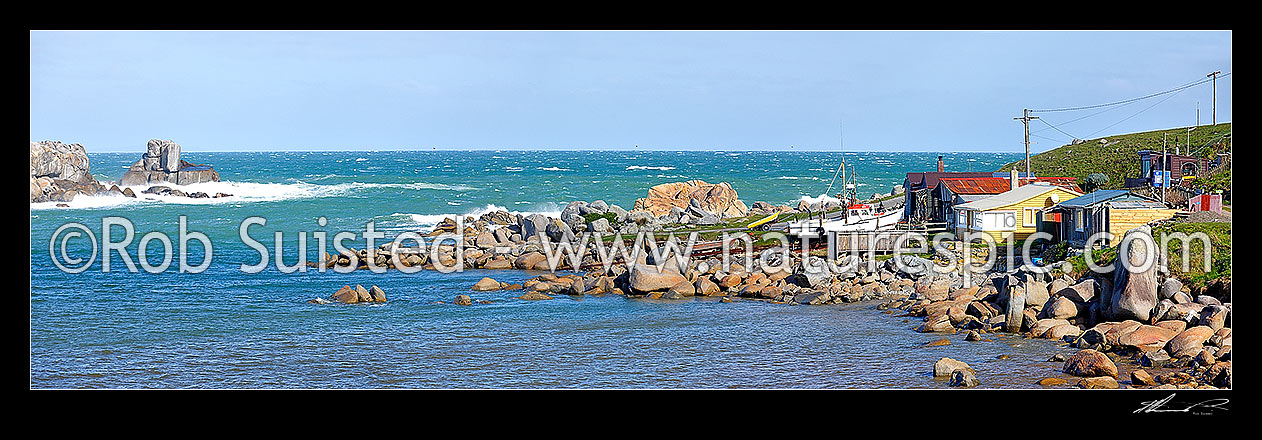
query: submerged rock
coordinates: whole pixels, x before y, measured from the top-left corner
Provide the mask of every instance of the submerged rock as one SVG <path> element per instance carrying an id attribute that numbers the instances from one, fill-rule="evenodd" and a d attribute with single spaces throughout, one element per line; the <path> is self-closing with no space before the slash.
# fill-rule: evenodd
<path id="1" fill-rule="evenodd" d="M 344 286 L 332 295 L 332 300 L 345 304 L 351 304 L 359 302 L 359 296 L 355 289 L 347 285 L 348 286 Z"/>
<path id="2" fill-rule="evenodd" d="M 382 303 L 387 301 L 387 299 L 384 290 L 375 285 L 374 285 L 368 290 L 374 302 Z"/>
<path id="3" fill-rule="evenodd" d="M 547 295 L 540 292 L 528 292 L 517 298 L 524 300 L 548 300 L 553 299 L 552 297 Z"/>
<path id="4" fill-rule="evenodd" d="M 1080 380 L 1078 384 L 1080 388 L 1091 389 L 1117 389 L 1121 386 L 1114 377 L 1106 376 L 1102 376 L 1098 377 L 1091 377 Z"/>
<path id="5" fill-rule="evenodd" d="M 488 277 L 484 277 L 475 284 L 472 288 L 472 290 L 477 291 L 490 291 L 499 290 L 503 287 L 501 283 L 493 279 Z"/>

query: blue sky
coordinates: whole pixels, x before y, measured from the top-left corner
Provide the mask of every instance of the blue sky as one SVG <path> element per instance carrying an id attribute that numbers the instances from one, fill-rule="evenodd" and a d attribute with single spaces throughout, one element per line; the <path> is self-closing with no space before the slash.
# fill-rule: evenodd
<path id="1" fill-rule="evenodd" d="M 410 149 L 783 149 L 838 150 L 843 127 L 845 150 L 892 151 L 1023 151 L 1021 123 L 1013 120 L 1023 108 L 1044 109 L 1099 104 L 1143 96 L 1193 82 L 1216 70 L 1231 72 L 1231 32 L 710 32 L 32 32 L 30 36 L 30 139 L 84 143 L 90 152 L 142 150 L 149 138 L 175 139 L 187 151 Z M 1073 136 L 1089 139 L 1113 134 L 1193 125 L 1199 100 L 1201 123 L 1210 123 L 1211 88 L 1208 84 L 1117 108 L 1071 123 L 1066 122 L 1100 110 L 1039 114 Z M 1067 143 L 1071 138 L 1035 120 L 1032 150 L 1041 151 Z M 1218 122 L 1231 121 L 1231 76 L 1218 80 Z"/>

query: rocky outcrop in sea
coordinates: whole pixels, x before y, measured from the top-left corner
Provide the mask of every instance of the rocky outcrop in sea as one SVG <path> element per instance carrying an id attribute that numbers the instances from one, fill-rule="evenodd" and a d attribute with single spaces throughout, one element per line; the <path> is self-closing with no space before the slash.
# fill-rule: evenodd
<path id="1" fill-rule="evenodd" d="M 179 185 L 186 185 L 205 182 L 217 182 L 221 178 L 211 165 L 194 164 L 180 159 L 180 147 L 178 143 L 168 140 L 150 139 L 147 145 L 147 152 L 143 154 L 141 159 L 132 165 L 120 180 L 120 185 L 133 186 L 167 183 Z"/>
<path id="2" fill-rule="evenodd" d="M 108 191 L 91 175 L 89 163 L 85 149 L 80 143 L 66 144 L 59 141 L 46 141 L 30 142 L 30 202 L 69 202 L 79 195 L 97 195 Z"/>
<path id="3" fill-rule="evenodd" d="M 179 185 L 219 181 L 219 174 L 211 166 L 194 164 L 179 159 L 180 147 L 173 140 L 149 140 L 148 150 L 139 161 L 132 165 L 119 182 L 107 188 L 92 176 L 85 148 L 80 144 L 65 144 L 59 141 L 30 142 L 30 202 L 69 202 L 79 195 L 93 196 L 110 195 L 136 198 L 138 194 L 131 188 L 120 188 L 120 186 L 144 186 L 153 183 L 169 183 Z M 218 193 L 212 195 L 202 192 L 187 192 L 164 185 L 154 185 L 140 192 L 146 194 L 200 198 L 228 197 L 232 194 Z"/>

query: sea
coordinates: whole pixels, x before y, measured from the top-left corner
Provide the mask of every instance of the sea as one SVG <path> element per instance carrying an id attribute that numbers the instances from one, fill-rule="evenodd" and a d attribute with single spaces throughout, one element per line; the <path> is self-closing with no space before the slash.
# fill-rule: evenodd
<path id="1" fill-rule="evenodd" d="M 940 154 L 951 171 L 992 171 L 1021 157 L 1015 153 L 736 151 L 476 151 L 183 152 L 184 161 L 215 166 L 222 181 L 178 187 L 185 192 L 227 193 L 230 197 L 198 199 L 141 194 L 137 197 L 79 197 L 65 206 L 45 202 L 30 205 L 30 388 L 376 389 L 381 388 L 493 389 L 580 388 L 618 389 L 791 388 L 919 389 L 948 387 L 932 375 L 932 363 L 947 356 L 972 365 L 984 388 L 1037 388 L 1035 380 L 1062 375 L 1050 356 L 1073 351 L 1052 342 L 996 334 L 981 342 L 965 342 L 962 335 L 920 334 L 911 330 L 920 320 L 876 311 L 876 302 L 820 306 L 794 306 L 747 300 L 726 303 L 707 298 L 667 301 L 608 296 L 561 297 L 545 301 L 518 301 L 519 292 L 472 292 L 469 287 L 486 275 L 503 282 L 520 282 L 539 273 L 514 270 L 400 273 L 294 271 L 287 268 L 319 258 L 316 232 L 357 234 L 343 244 L 363 249 L 369 223 L 389 241 L 402 232 L 428 232 L 443 218 L 501 210 L 557 216 L 568 202 L 601 200 L 628 209 L 654 185 L 695 179 L 730 183 L 743 201 L 793 205 L 823 197 L 843 156 L 856 175 L 858 195 L 888 194 L 909 172 L 934 170 Z M 354 284 L 382 287 L 390 301 L 374 305 L 325 305 L 306 302 Z M 89 153 L 92 174 L 101 182 L 117 181 L 141 153 Z M 451 302 L 461 293 L 489 303 L 462 307 Z M 269 254 L 262 271 L 244 270 L 262 261 L 258 245 Z M 922 344 L 946 336 L 952 345 L 925 348 Z M 164 236 L 175 255 L 162 271 L 164 260 Z M 179 271 L 181 249 L 190 271 Z M 105 250 L 106 244 L 126 242 L 123 249 Z M 210 246 L 188 236 L 203 235 Z"/>

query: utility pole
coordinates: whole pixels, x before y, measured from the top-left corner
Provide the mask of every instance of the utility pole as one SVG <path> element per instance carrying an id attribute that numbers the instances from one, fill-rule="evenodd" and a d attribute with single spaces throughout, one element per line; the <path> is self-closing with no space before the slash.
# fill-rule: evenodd
<path id="1" fill-rule="evenodd" d="M 1161 174 L 1159 178 L 1162 186 L 1162 202 L 1166 204 L 1166 187 L 1169 185 L 1166 177 L 1167 167 L 1167 154 L 1168 148 L 1166 142 L 1166 133 L 1163 133 L 1163 153 L 1160 165 L 1161 165 Z"/>
<path id="2" fill-rule="evenodd" d="M 1222 71 L 1216 71 L 1207 75 L 1207 77 L 1212 77 L 1213 89 L 1212 123 L 1216 125 L 1216 78 Z"/>
<path id="3" fill-rule="evenodd" d="M 1023 116 L 1021 117 L 1014 118 L 1014 120 L 1018 120 L 1022 122 L 1024 126 L 1025 162 L 1026 173 L 1025 177 L 1029 179 L 1033 177 L 1030 171 L 1030 152 L 1029 129 L 1028 124 L 1030 120 L 1039 119 L 1038 117 L 1029 116 L 1030 110 L 1028 109 L 1023 109 Z"/>

